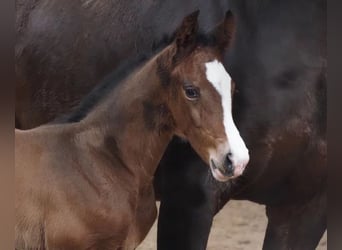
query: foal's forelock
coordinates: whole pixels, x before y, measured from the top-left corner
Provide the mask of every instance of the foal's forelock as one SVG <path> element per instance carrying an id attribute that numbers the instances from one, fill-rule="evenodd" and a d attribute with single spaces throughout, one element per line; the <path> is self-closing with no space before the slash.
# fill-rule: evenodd
<path id="1" fill-rule="evenodd" d="M 223 111 L 223 123 L 225 131 L 226 139 L 225 145 L 218 145 L 218 148 L 226 147 L 229 152 L 231 153 L 233 162 L 237 163 L 244 158 L 248 156 L 248 151 L 245 145 L 233 120 L 232 113 L 232 97 L 231 90 L 232 86 L 231 82 L 231 78 L 227 72 L 222 64 L 218 60 L 214 60 L 205 64 L 206 68 L 206 76 L 208 80 L 214 87 L 218 93 L 221 98 L 221 102 Z"/>

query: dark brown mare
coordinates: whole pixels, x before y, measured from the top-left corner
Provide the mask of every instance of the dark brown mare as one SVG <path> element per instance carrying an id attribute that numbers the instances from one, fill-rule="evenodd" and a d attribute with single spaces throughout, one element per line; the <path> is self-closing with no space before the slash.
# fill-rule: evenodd
<path id="1" fill-rule="evenodd" d="M 240 132 L 250 151 L 251 160 L 243 176 L 226 184 L 207 181 L 208 169 L 187 144 L 173 141 L 165 154 L 156 179 L 156 192 L 161 195 L 161 206 L 158 229 L 158 249 L 205 249 L 213 217 L 229 199 L 246 199 L 266 205 L 268 222 L 263 249 L 314 249 L 326 227 L 326 9 L 326 0 L 196 0 L 192 1 L 174 0 L 157 1 L 119 0 L 108 1 L 30 0 L 17 0 L 17 25 L 16 66 L 18 78 L 16 108 L 16 125 L 22 128 L 30 128 L 49 121 L 70 109 L 101 79 L 124 59 L 153 47 L 154 42 L 159 41 L 165 33 L 170 34 L 184 15 L 198 8 L 206 13 L 199 18 L 204 27 L 211 27 L 223 16 L 226 9 L 231 8 L 236 17 L 237 29 L 235 40 L 225 63 L 232 77 L 237 83 L 233 104 L 233 115 Z"/>
<path id="2" fill-rule="evenodd" d="M 189 141 L 195 150 L 210 167 L 215 178 L 222 181 L 241 175 L 249 159 L 248 151 L 237 130 L 232 119 L 231 108 L 231 79 L 221 63 L 224 50 L 228 47 L 233 31 L 233 17 L 228 12 L 224 21 L 207 37 L 198 34 L 197 11 L 184 19 L 172 43 L 126 76 L 122 76 L 122 80 L 108 79 L 92 92 L 68 118 L 69 123 L 45 125 L 26 131 L 16 130 L 15 136 L 16 182 L 16 249 L 134 249 L 145 237 L 156 217 L 156 207 L 152 181 L 159 162 L 173 135 L 177 135 Z"/>

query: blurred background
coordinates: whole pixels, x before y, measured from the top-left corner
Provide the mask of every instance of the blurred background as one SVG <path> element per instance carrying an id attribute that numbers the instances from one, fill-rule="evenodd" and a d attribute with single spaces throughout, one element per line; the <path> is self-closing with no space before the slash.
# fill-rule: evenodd
<path id="1" fill-rule="evenodd" d="M 247 201 L 243 201 L 231 200 L 214 218 L 214 220 L 209 239 L 207 250 L 253 250 L 262 249 L 263 240 L 267 224 L 267 219 L 265 213 L 265 206 Z M 157 221 L 144 241 L 136 250 L 156 250 Z M 327 231 L 325 233 L 316 249 L 319 250 L 327 250 Z"/>

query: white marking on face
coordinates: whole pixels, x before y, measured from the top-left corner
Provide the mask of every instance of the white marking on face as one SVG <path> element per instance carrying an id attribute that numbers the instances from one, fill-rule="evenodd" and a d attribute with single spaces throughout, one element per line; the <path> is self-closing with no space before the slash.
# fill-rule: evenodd
<path id="1" fill-rule="evenodd" d="M 230 159 L 232 162 L 235 169 L 234 176 L 241 175 L 243 171 L 249 160 L 249 155 L 248 150 L 233 120 L 232 115 L 232 109 L 231 86 L 231 78 L 227 72 L 222 64 L 219 61 L 215 60 L 205 64 L 206 68 L 206 76 L 208 80 L 214 87 L 221 97 L 223 112 L 223 123 L 227 140 L 224 154 L 231 153 Z M 222 149 L 222 145 L 218 148 Z"/>

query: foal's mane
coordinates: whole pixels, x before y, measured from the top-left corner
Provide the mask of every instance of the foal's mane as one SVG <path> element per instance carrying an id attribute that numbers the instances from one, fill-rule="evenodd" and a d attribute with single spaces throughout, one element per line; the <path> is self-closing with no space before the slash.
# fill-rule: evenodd
<path id="1" fill-rule="evenodd" d="M 139 54 L 138 56 L 134 56 L 121 63 L 114 71 L 105 76 L 101 83 L 95 86 L 91 92 L 83 98 L 79 104 L 69 113 L 58 117 L 52 121 L 53 124 L 74 123 L 79 122 L 87 116 L 89 112 L 93 110 L 100 102 L 104 98 L 117 86 L 133 72 L 137 69 L 141 67 L 148 61 L 162 50 L 172 43 L 175 37 L 175 33 L 171 36 L 164 35 L 162 39 L 158 42 L 152 44 L 152 49 L 149 53 Z M 196 45 L 205 47 L 213 45 L 215 42 L 214 36 L 203 35 L 202 33 L 198 33 L 196 41 Z"/>

